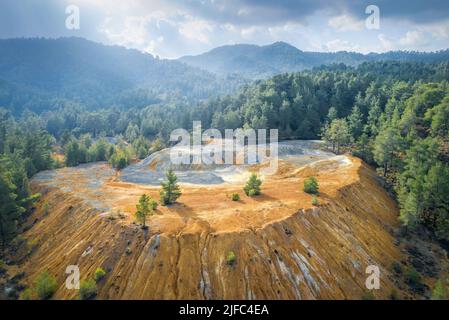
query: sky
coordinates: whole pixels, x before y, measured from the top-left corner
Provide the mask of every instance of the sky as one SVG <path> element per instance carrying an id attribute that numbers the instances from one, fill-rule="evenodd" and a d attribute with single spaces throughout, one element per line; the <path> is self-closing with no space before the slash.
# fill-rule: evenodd
<path id="1" fill-rule="evenodd" d="M 449 0 L 380 0 L 376 1 L 352 0 L 276 0 L 126 0 L 0 0 L 0 38 L 33 37 L 44 37 L 53 38 L 71 36 L 81 37 L 107 44 L 114 44 L 137 49 L 164 58 L 177 58 L 181 56 L 199 54 L 219 46 L 240 43 L 264 45 L 279 41 L 287 42 L 304 51 L 331 52 L 345 50 L 365 53 L 399 50 L 435 51 L 449 48 Z M 73 21 L 72 11 L 66 12 L 67 7 L 73 5 L 79 8 L 79 29 L 67 29 L 66 20 Z M 370 5 L 377 6 L 379 14 L 371 9 Z"/>

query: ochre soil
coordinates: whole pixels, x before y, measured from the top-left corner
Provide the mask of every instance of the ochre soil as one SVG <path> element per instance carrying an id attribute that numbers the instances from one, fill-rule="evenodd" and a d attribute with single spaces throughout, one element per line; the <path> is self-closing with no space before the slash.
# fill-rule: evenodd
<path id="1" fill-rule="evenodd" d="M 77 291 L 65 288 L 66 270 L 67 265 L 79 265 L 82 280 L 93 276 L 96 268 L 101 267 L 107 271 L 105 279 L 100 282 L 97 299 L 360 299 L 365 292 L 366 268 L 369 264 L 380 267 L 380 289 L 372 291 L 377 298 L 388 298 L 395 287 L 391 264 L 404 258 L 394 242 L 393 230 L 397 227 L 398 210 L 395 203 L 378 183 L 374 172 L 357 158 L 349 157 L 347 163 L 331 159 L 301 168 L 282 162 L 277 175 L 266 178 L 262 186 L 262 195 L 252 198 L 245 196 L 240 185 L 198 186 L 182 185 L 182 195 L 176 204 L 166 207 L 159 206 L 156 214 L 149 219 L 147 230 L 143 230 L 134 221 L 135 204 L 144 192 L 159 200 L 159 188 L 149 187 L 121 182 L 114 176 L 109 177 L 96 197 L 110 209 L 102 213 L 79 196 L 88 191 L 82 177 L 66 175 L 66 180 L 72 191 L 66 192 L 43 183 L 33 182 L 33 189 L 43 194 L 36 211 L 30 218 L 31 228 L 23 235 L 35 248 L 23 264 L 28 285 L 43 270 L 48 269 L 59 280 L 55 299 L 77 299 Z M 312 196 L 303 192 L 303 180 L 310 176 L 316 176 L 320 185 L 319 206 L 312 206 Z M 231 250 L 236 254 L 236 262 L 232 265 L 226 264 L 226 257 Z M 230 200 L 230 194 L 238 192 L 242 200 L 234 202 Z"/>

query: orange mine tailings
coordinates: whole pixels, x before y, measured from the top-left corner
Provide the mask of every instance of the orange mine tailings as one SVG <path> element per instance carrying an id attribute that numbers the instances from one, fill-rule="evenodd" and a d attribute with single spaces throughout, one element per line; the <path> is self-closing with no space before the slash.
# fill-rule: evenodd
<path id="1" fill-rule="evenodd" d="M 158 188 L 118 182 L 114 176 L 107 177 L 98 194 L 91 194 L 98 203 L 83 198 L 87 188 L 81 174 L 73 175 L 69 168 L 59 170 L 55 178 L 66 181 L 71 190 L 57 189 L 43 182 L 33 182 L 33 189 L 44 194 L 36 211 L 30 219 L 34 225 L 23 235 L 35 248 L 23 264 L 29 285 L 37 274 L 47 269 L 57 277 L 59 287 L 55 295 L 57 299 L 77 299 L 77 291 L 65 289 L 66 269 L 67 265 L 79 265 L 82 280 L 91 277 L 99 266 L 108 272 L 99 285 L 98 299 L 360 299 L 365 292 L 366 268 L 369 264 L 380 267 L 380 289 L 372 292 L 378 298 L 387 298 L 395 286 L 390 279 L 390 265 L 402 257 L 394 242 L 392 231 L 397 225 L 398 210 L 394 202 L 377 182 L 373 171 L 358 159 L 350 157 L 337 157 L 299 168 L 281 162 L 278 174 L 264 180 L 261 197 L 248 198 L 244 195 L 241 185 L 196 186 L 182 185 L 183 194 L 178 204 L 168 207 L 159 207 L 156 215 L 150 218 L 148 230 L 142 230 L 134 221 L 135 205 L 143 192 L 158 200 Z M 319 206 L 312 206 L 312 196 L 303 192 L 303 180 L 312 175 L 316 176 L 320 185 Z M 230 201 L 230 195 L 235 192 L 240 193 L 241 201 Z M 227 256 L 232 251 L 236 258 L 233 264 L 227 263 Z"/>

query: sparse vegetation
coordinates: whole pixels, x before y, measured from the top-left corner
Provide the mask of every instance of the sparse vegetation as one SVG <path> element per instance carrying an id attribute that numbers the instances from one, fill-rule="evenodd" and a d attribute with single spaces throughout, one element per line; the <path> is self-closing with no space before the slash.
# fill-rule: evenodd
<path id="1" fill-rule="evenodd" d="M 181 196 L 181 192 L 178 184 L 177 183 L 177 178 L 174 172 L 170 169 L 166 174 L 166 178 L 167 180 L 162 183 L 162 189 L 160 192 L 160 200 L 162 205 L 169 205 L 174 203 Z"/>
<path id="2" fill-rule="evenodd" d="M 94 279 L 89 279 L 80 282 L 79 297 L 82 300 L 90 300 L 94 298 L 97 294 L 97 287 L 96 283 Z"/>
<path id="3" fill-rule="evenodd" d="M 49 273 L 49 271 L 44 271 L 35 278 L 34 284 L 36 293 L 39 299 L 44 300 L 50 299 L 54 294 L 57 288 L 57 283 L 56 278 Z"/>
<path id="4" fill-rule="evenodd" d="M 374 294 L 370 291 L 366 292 L 365 291 L 361 298 L 363 300 L 375 300 L 375 298 Z"/>
<path id="5" fill-rule="evenodd" d="M 111 166 L 118 170 L 121 170 L 128 166 L 131 160 L 130 154 L 126 150 L 116 147 L 113 152 L 109 159 L 109 164 L 110 162 Z"/>
<path id="6" fill-rule="evenodd" d="M 303 187 L 304 192 L 311 194 L 317 194 L 319 189 L 318 182 L 316 178 L 314 177 L 308 177 L 304 182 L 304 189 Z"/>
<path id="7" fill-rule="evenodd" d="M 50 207 L 49 203 L 46 201 L 45 201 L 42 207 L 42 211 L 44 215 L 47 215 L 49 213 Z"/>
<path id="8" fill-rule="evenodd" d="M 105 275 L 106 275 L 106 271 L 105 270 L 101 268 L 97 268 L 94 274 L 94 278 L 96 283 L 97 283 L 103 279 L 104 279 Z"/>
<path id="9" fill-rule="evenodd" d="M 446 280 L 446 286 L 443 281 L 439 280 L 435 283 L 435 285 L 432 292 L 432 297 L 431 295 L 432 300 L 448 300 L 449 298 L 447 284 L 448 283 Z"/>
<path id="10" fill-rule="evenodd" d="M 0 259 L 0 275 L 1 275 L 6 272 L 6 265 L 4 261 Z"/>
<path id="11" fill-rule="evenodd" d="M 232 193 L 231 197 L 232 201 L 239 201 L 240 199 L 240 195 L 237 193 Z"/>
<path id="12" fill-rule="evenodd" d="M 319 202 L 316 196 L 313 196 L 312 201 L 312 205 L 314 206 L 318 206 L 319 204 Z"/>
<path id="13" fill-rule="evenodd" d="M 227 265 L 232 266 L 236 263 L 237 258 L 234 252 L 233 251 L 229 251 L 227 255 L 226 260 Z"/>
<path id="14" fill-rule="evenodd" d="M 396 261 L 394 263 L 393 261 L 392 267 L 393 271 L 398 274 L 401 274 L 402 272 L 402 267 L 400 263 Z"/>
<path id="15" fill-rule="evenodd" d="M 260 195 L 261 191 L 261 186 L 262 182 L 255 173 L 252 173 L 244 188 L 244 191 L 247 196 L 251 197 L 255 196 Z"/>
<path id="16" fill-rule="evenodd" d="M 20 300 L 32 300 L 33 296 L 32 291 L 30 288 L 27 288 L 23 291 L 22 292 L 19 297 Z"/>
<path id="17" fill-rule="evenodd" d="M 417 289 L 417 288 L 421 287 L 422 283 L 422 278 L 419 272 L 413 267 L 409 267 L 405 273 L 404 275 L 405 277 L 406 282 L 413 288 Z"/>
<path id="18" fill-rule="evenodd" d="M 389 299 L 392 300 L 399 300 L 400 298 L 400 297 L 396 289 L 392 289 L 389 295 Z"/>

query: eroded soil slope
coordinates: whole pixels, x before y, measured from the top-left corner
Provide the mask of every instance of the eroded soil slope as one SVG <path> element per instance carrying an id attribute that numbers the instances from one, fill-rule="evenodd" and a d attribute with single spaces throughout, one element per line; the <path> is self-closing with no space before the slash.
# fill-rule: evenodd
<path id="1" fill-rule="evenodd" d="M 35 213 L 30 219 L 30 229 L 23 234 L 34 249 L 22 265 L 28 285 L 40 271 L 47 269 L 57 277 L 59 287 L 55 297 L 61 299 L 77 298 L 77 291 L 65 289 L 66 266 L 79 265 L 82 279 L 91 277 L 97 267 L 103 267 L 107 272 L 106 278 L 99 284 L 99 299 L 296 299 L 360 299 L 365 291 L 365 268 L 369 265 L 378 265 L 381 271 L 381 288 L 373 293 L 379 298 L 387 298 L 395 287 L 390 272 L 392 263 L 402 259 L 400 250 L 394 244 L 394 240 L 391 230 L 397 225 L 397 208 L 388 195 L 376 181 L 375 174 L 358 159 L 341 156 L 299 167 L 282 161 L 278 174 L 265 179 L 262 196 L 251 198 L 244 196 L 240 185 L 194 186 L 182 186 L 183 194 L 176 205 L 158 208 L 157 215 L 151 217 L 148 230 L 144 231 L 134 223 L 135 204 L 142 193 L 146 193 L 158 199 L 158 188 L 120 182 L 106 164 L 97 164 L 80 168 L 67 168 L 54 171 L 51 177 L 33 183 L 34 190 L 44 194 Z M 315 174 L 320 184 L 319 207 L 312 206 L 312 197 L 302 191 L 303 179 Z M 227 265 L 226 257 L 231 250 L 236 254 L 235 265 Z M 228 198 L 233 191 L 240 193 L 242 201 L 233 202 Z M 90 178 L 95 177 L 98 184 L 93 186 Z"/>

